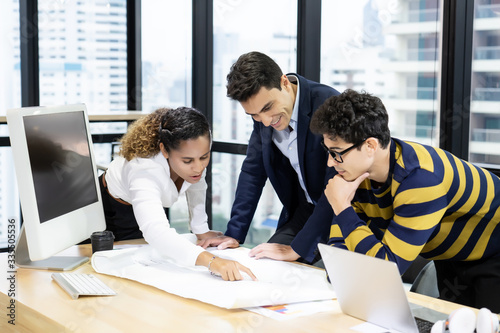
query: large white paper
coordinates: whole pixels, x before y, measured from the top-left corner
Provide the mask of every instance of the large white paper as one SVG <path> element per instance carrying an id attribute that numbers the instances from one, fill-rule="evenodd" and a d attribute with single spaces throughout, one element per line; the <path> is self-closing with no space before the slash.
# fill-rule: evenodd
<path id="1" fill-rule="evenodd" d="M 197 300 L 225 308 L 243 308 L 268 305 L 276 305 L 336 298 L 331 284 L 326 280 L 325 271 L 304 265 L 267 259 L 257 260 L 248 256 L 249 249 L 243 248 L 220 250 L 208 249 L 214 254 L 223 258 L 236 260 L 251 269 L 259 281 L 253 281 L 244 273 L 245 279 L 241 281 L 224 281 L 220 277 L 212 276 L 205 267 L 188 267 L 180 266 L 156 253 L 148 244 L 142 247 L 96 252 L 92 258 L 92 266 L 96 272 L 116 276 L 133 280 L 156 287 L 169 293 Z"/>

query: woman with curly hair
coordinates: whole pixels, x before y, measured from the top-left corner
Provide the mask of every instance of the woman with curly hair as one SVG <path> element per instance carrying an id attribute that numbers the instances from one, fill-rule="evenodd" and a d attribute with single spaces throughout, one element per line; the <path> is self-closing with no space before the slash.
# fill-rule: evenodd
<path id="1" fill-rule="evenodd" d="M 211 135 L 207 120 L 200 112 L 192 108 L 181 107 L 176 109 L 159 109 L 131 125 L 121 140 L 119 156 L 112 161 L 104 174 L 100 177 L 101 191 L 106 219 L 107 229 L 113 232 L 116 240 L 143 238 L 160 254 L 167 256 L 184 265 L 204 265 L 214 274 L 218 274 L 225 280 L 242 280 L 241 271 L 256 279 L 250 270 L 237 262 L 220 258 L 212 255 L 201 247 L 193 244 L 170 227 L 165 210 L 178 200 L 180 195 L 186 194 L 190 219 L 190 228 L 199 240 L 216 236 L 222 233 L 209 230 L 205 205 L 207 185 L 205 181 L 205 170 L 210 160 Z"/>

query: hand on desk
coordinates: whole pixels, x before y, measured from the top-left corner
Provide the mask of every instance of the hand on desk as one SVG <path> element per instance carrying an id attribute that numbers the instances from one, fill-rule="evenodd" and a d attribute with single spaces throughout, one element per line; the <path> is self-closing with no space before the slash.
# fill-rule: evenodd
<path id="1" fill-rule="evenodd" d="M 267 258 L 278 260 L 287 261 L 293 261 L 297 260 L 300 256 L 288 245 L 279 244 L 275 243 L 263 243 L 253 248 L 249 253 L 249 255 L 256 258 L 256 259 Z"/>
<path id="2" fill-rule="evenodd" d="M 235 239 L 221 234 L 217 236 L 212 238 L 211 238 L 200 240 L 197 244 L 205 249 L 212 246 L 217 246 L 217 250 L 222 250 L 228 248 L 235 248 L 239 247 L 239 242 Z"/>

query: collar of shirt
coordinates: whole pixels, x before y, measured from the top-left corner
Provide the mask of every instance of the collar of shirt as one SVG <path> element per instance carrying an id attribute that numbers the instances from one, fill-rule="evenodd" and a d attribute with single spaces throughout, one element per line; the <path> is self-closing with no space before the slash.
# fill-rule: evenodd
<path id="1" fill-rule="evenodd" d="M 275 130 L 273 127 L 273 140 L 279 142 L 287 141 L 291 140 L 290 135 L 291 132 L 296 132 L 297 128 L 298 113 L 299 103 L 298 103 L 300 96 L 300 87 L 299 82 L 297 77 L 293 75 L 287 75 L 290 82 L 297 85 L 297 92 L 295 98 L 295 102 L 292 111 L 292 113 L 288 128 L 281 131 Z"/>
<path id="2" fill-rule="evenodd" d="M 300 88 L 299 81 L 297 77 L 293 75 L 287 75 L 288 78 L 291 83 L 297 85 L 297 92 L 295 98 L 294 106 L 293 109 L 289 126 L 295 131 L 297 128 L 298 111 L 299 105 L 298 101 L 300 100 Z"/>

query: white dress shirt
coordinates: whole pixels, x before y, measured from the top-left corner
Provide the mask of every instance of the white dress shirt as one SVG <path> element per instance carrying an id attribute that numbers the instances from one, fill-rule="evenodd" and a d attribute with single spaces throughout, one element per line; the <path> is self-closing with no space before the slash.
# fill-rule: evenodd
<path id="1" fill-rule="evenodd" d="M 205 179 L 206 169 L 199 182 L 192 184 L 185 181 L 179 192 L 170 176 L 170 166 L 161 152 L 152 158 L 135 158 L 129 161 L 120 156 L 113 160 L 106 172 L 106 180 L 109 192 L 113 197 L 122 199 L 132 205 L 135 217 L 146 241 L 159 253 L 172 259 L 179 264 L 188 265 L 194 265 L 199 254 L 205 250 L 201 247 L 194 245 L 185 238 L 177 233 L 175 229 L 171 227 L 163 208 L 171 207 L 183 193 L 185 193 L 188 205 L 190 220 L 190 227 L 193 233 L 198 234 L 204 233 L 209 231 L 207 215 L 205 211 L 205 205 L 207 185 Z"/>
<path id="2" fill-rule="evenodd" d="M 297 92 L 289 126 L 292 128 L 292 132 L 289 128 L 279 131 L 273 129 L 273 133 L 272 140 L 285 157 L 287 157 L 298 176 L 299 183 L 305 194 L 306 198 L 309 203 L 313 203 L 313 202 L 308 193 L 301 173 L 298 155 L 297 134 L 297 126 L 299 98 L 300 88 L 298 78 L 292 75 L 287 75 L 288 79 L 292 82 L 297 84 Z"/>

